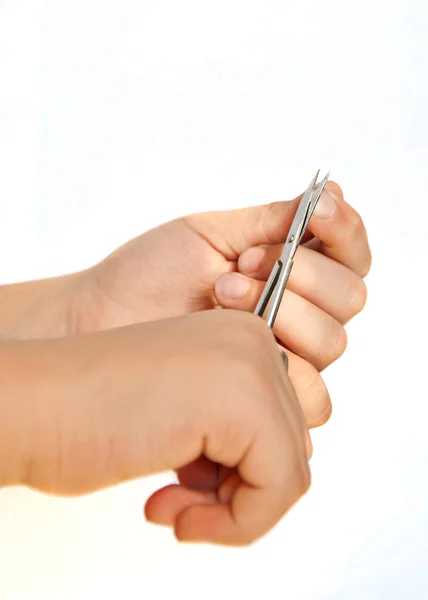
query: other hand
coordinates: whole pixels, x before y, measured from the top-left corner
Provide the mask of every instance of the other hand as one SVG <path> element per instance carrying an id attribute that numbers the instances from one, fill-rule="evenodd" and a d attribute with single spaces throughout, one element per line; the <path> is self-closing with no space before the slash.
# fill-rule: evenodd
<path id="1" fill-rule="evenodd" d="M 80 495 L 139 477 L 171 470 L 177 470 L 180 483 L 158 490 L 146 504 L 146 517 L 154 522 L 174 527 L 178 539 L 234 545 L 247 544 L 265 534 L 307 490 L 310 479 L 307 456 L 307 430 L 299 402 L 282 363 L 272 332 L 260 318 L 242 311 L 212 310 L 197 314 L 74 337 L 34 342 L 26 348 L 26 363 L 22 365 L 32 378 L 30 403 L 26 398 L 25 423 L 32 422 L 33 442 L 26 445 L 23 483 L 40 490 L 65 495 Z"/>

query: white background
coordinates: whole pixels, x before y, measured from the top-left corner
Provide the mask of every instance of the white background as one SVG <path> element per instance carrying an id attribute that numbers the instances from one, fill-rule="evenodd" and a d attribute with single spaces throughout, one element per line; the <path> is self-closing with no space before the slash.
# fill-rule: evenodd
<path id="1" fill-rule="evenodd" d="M 140 507 L 160 480 L 146 480 L 78 500 L 56 500 L 20 489 L 0 492 L 0 599 L 9 600 L 116 598 L 206 598 L 259 597 L 321 600 L 420 600 L 428 598 L 428 446 L 425 423 L 427 412 L 427 323 L 428 3 L 424 0 L 277 0 L 157 1 L 131 0 L 0 0 L 0 275 L 2 283 L 63 273 L 89 266 L 129 238 L 173 216 L 218 207 L 232 208 L 294 196 L 306 186 L 316 168 L 332 168 L 348 199 L 365 216 L 374 255 L 367 308 L 349 327 L 349 351 L 325 374 L 335 406 L 331 423 L 314 433 L 313 485 L 309 494 L 271 534 L 252 548 L 235 550 L 177 545 L 170 532 L 145 524 Z"/>

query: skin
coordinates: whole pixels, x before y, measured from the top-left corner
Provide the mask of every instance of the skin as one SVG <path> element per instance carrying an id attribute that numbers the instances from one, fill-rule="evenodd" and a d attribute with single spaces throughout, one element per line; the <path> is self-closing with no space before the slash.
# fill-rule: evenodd
<path id="1" fill-rule="evenodd" d="M 12 373 L 6 392 L 1 395 L 0 408 L 4 430 L 0 450 L 8 457 L 9 473 L 3 475 L 4 482 L 23 483 L 62 494 L 61 485 L 35 483 L 36 464 L 43 464 L 42 473 L 49 473 L 50 465 L 63 468 L 59 476 L 68 493 L 84 493 L 90 490 L 77 484 L 63 465 L 67 447 L 63 440 L 74 439 L 74 451 L 80 448 L 80 432 L 88 432 L 79 468 L 93 452 L 100 460 L 90 474 L 93 490 L 128 479 L 120 469 L 103 481 L 96 479 L 100 463 L 108 462 L 118 444 L 110 442 L 110 428 L 102 429 L 106 407 L 96 402 L 92 411 L 92 396 L 97 397 L 92 370 L 104 381 L 107 373 L 114 380 L 107 412 L 123 424 L 123 445 L 128 427 L 130 441 L 137 417 L 140 426 L 146 413 L 123 412 L 123 405 L 136 393 L 122 383 L 139 379 L 141 401 L 157 408 L 156 389 L 145 382 L 152 377 L 161 390 L 170 385 L 161 397 L 186 398 L 194 379 L 198 384 L 198 398 L 209 415 L 222 397 L 230 399 L 224 406 L 225 416 L 238 403 L 242 421 L 248 391 L 239 375 L 239 387 L 229 372 L 229 345 L 234 347 L 238 319 L 245 318 L 245 328 L 264 331 L 274 349 L 274 337 L 262 320 L 248 314 L 253 310 L 269 272 L 282 250 L 282 243 L 301 197 L 289 202 L 279 202 L 247 209 L 191 215 L 158 227 L 125 244 L 99 264 L 80 273 L 43 281 L 7 286 L 0 290 L 0 328 L 2 371 Z M 289 356 L 289 377 L 282 372 L 287 406 L 296 405 L 296 393 L 306 422 L 301 434 L 307 455 L 312 453 L 307 429 L 324 424 L 331 414 L 331 401 L 319 372 L 340 357 L 346 346 L 345 324 L 363 308 L 367 296 L 363 278 L 369 271 L 371 259 L 366 232 L 360 216 L 345 202 L 339 185 L 330 182 L 310 223 L 305 245 L 298 250 L 290 281 L 273 332 Z M 164 463 L 162 470 L 176 469 L 181 487 L 161 492 L 147 503 L 146 514 L 149 519 L 175 526 L 178 537 L 185 540 L 177 507 L 177 493 L 199 505 L 202 498 L 218 499 L 236 475 L 236 467 L 203 452 L 180 464 Z M 192 375 L 173 382 L 165 355 L 152 353 L 157 334 L 171 351 L 177 341 L 186 347 L 188 337 L 198 352 L 183 354 L 188 362 L 179 365 L 184 373 L 191 369 Z M 46 402 L 45 421 L 27 409 L 26 402 L 34 406 L 34 387 L 28 377 L 22 382 L 19 373 L 40 370 L 37 361 L 28 367 L 26 355 L 39 356 L 42 347 L 47 349 L 40 387 L 50 400 Z M 150 370 L 139 353 L 138 372 L 127 373 L 127 360 L 135 364 L 134 345 L 127 355 L 128 339 L 140 337 L 150 341 L 146 355 Z M 195 538 L 224 543 L 245 543 L 263 534 L 262 528 L 254 533 L 217 539 L 213 528 L 210 535 L 195 533 Z M 200 346 L 211 327 L 211 319 L 229 319 L 230 337 L 222 330 L 218 340 L 212 331 L 211 346 Z M 165 327 L 175 328 L 176 318 L 191 328 L 194 321 L 199 335 L 184 333 L 164 334 Z M 275 351 L 271 366 L 259 367 L 264 389 L 280 359 Z M 84 348 L 99 348 L 101 338 L 105 353 L 116 357 L 116 362 L 104 361 Z M 193 423 L 199 407 L 194 403 L 180 405 L 189 424 Z M 162 454 L 167 438 L 154 438 L 154 422 L 148 434 L 154 449 Z M 235 393 L 214 395 L 217 380 L 226 381 Z M 261 356 L 242 333 L 244 341 L 238 349 L 247 358 L 250 347 L 259 361 Z M 70 365 L 72 385 L 69 372 L 57 381 L 66 361 Z M 74 428 L 65 416 L 70 408 L 65 398 L 73 408 Z M 216 353 L 213 365 L 211 349 L 221 347 L 225 361 Z M 128 477 L 138 477 L 147 473 L 142 466 Z M 10 358 L 11 340 L 21 340 L 13 351 Z M 244 294 L 237 295 L 241 283 L 248 284 Z M 159 328 L 151 339 L 146 327 Z M 289 447 L 300 445 L 287 434 Z M 20 420 L 20 414 L 27 414 L 25 428 Z M 242 357 L 236 370 L 242 374 Z M 199 311 L 206 311 L 206 323 Z M 251 372 L 257 368 L 250 359 Z M 23 434 L 11 436 L 18 428 Z M 166 414 L 174 414 L 169 405 Z M 57 392 L 50 393 L 51 383 Z M 230 422 L 226 431 L 234 429 Z M 226 435 L 225 448 L 230 442 Z"/>
<path id="2" fill-rule="evenodd" d="M 80 495 L 140 477 L 165 471 L 185 469 L 203 458 L 205 464 L 224 471 L 215 488 L 208 490 L 175 485 L 157 491 L 147 502 L 146 515 L 151 521 L 174 527 L 177 539 L 231 545 L 248 544 L 265 534 L 308 489 L 310 478 L 305 445 L 305 422 L 298 400 L 283 367 L 273 335 L 263 321 L 248 313 L 223 309 L 74 337 L 26 342 L 18 341 L 0 345 L 0 364 L 5 368 L 0 387 L 1 398 L 13 397 L 14 405 L 1 413 L 0 462 L 3 467 L 3 485 L 24 484 L 41 491 L 61 495 Z M 24 409 L 27 419 L 20 418 Z"/>
<path id="3" fill-rule="evenodd" d="M 300 200 L 301 196 L 291 201 L 279 202 L 241 210 L 196 214 L 162 225 L 127 243 L 97 265 L 81 275 L 79 297 L 73 319 L 76 331 L 85 332 L 156 319 L 172 317 L 217 307 L 253 311 L 275 260 L 280 256 L 284 240 Z M 346 349 L 347 339 L 344 325 L 364 308 L 367 292 L 363 278 L 370 270 L 371 258 L 366 231 L 360 215 L 344 200 L 341 188 L 335 182 L 328 182 L 327 188 L 334 197 L 324 193 L 318 207 L 325 214 L 325 203 L 333 202 L 334 213 L 328 218 L 319 218 L 316 211 L 310 222 L 306 244 L 298 249 L 290 280 L 275 325 L 274 334 L 289 356 L 289 373 L 310 428 L 322 425 L 330 418 L 332 407 L 330 398 L 320 372 L 340 357 Z M 250 287 L 242 297 L 235 297 L 237 280 L 246 282 Z"/>

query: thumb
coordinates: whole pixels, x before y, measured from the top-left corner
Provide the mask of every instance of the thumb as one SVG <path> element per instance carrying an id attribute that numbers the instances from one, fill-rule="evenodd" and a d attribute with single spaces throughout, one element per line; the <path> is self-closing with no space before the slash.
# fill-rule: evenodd
<path id="1" fill-rule="evenodd" d="M 185 222 L 189 225 L 229 260 L 236 260 L 240 254 L 250 247 L 265 244 L 275 244 L 284 242 L 296 210 L 299 198 L 291 201 L 281 201 L 237 210 L 209 212 L 190 215 L 184 218 Z"/>
<path id="2" fill-rule="evenodd" d="M 220 211 L 195 214 L 184 218 L 185 221 L 217 250 L 230 260 L 235 260 L 248 248 L 259 245 L 270 245 L 284 243 L 301 198 L 302 194 L 293 200 L 287 201 L 280 201 L 258 206 L 228 211 Z M 326 184 L 326 190 L 337 191 L 338 185 L 331 181 Z"/>

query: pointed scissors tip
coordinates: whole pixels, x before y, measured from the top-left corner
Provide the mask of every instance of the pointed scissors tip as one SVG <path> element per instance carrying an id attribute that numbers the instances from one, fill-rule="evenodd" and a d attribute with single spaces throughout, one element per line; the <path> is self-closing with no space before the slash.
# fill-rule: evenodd
<path id="1" fill-rule="evenodd" d="M 323 179 L 318 183 L 316 187 L 316 191 L 315 195 L 312 200 L 313 200 L 314 204 L 316 204 L 329 179 L 330 174 L 330 170 Z"/>
<path id="2" fill-rule="evenodd" d="M 327 183 L 329 181 L 330 173 L 331 175 L 331 170 L 329 170 L 327 174 L 325 176 L 321 181 L 317 183 L 316 187 L 318 194 L 317 192 L 317 196 L 319 196 Z"/>
<path id="3" fill-rule="evenodd" d="M 330 169 L 320 183 L 320 184 L 325 185 L 328 181 L 330 177 L 331 171 L 331 169 Z"/>
<path id="4" fill-rule="evenodd" d="M 310 203 L 307 208 L 307 212 L 301 229 L 301 233 L 299 241 L 300 242 L 317 205 L 323 191 L 328 181 L 329 176 L 331 171 L 329 171 L 325 177 L 318 183 L 314 186 L 312 195 Z"/>

